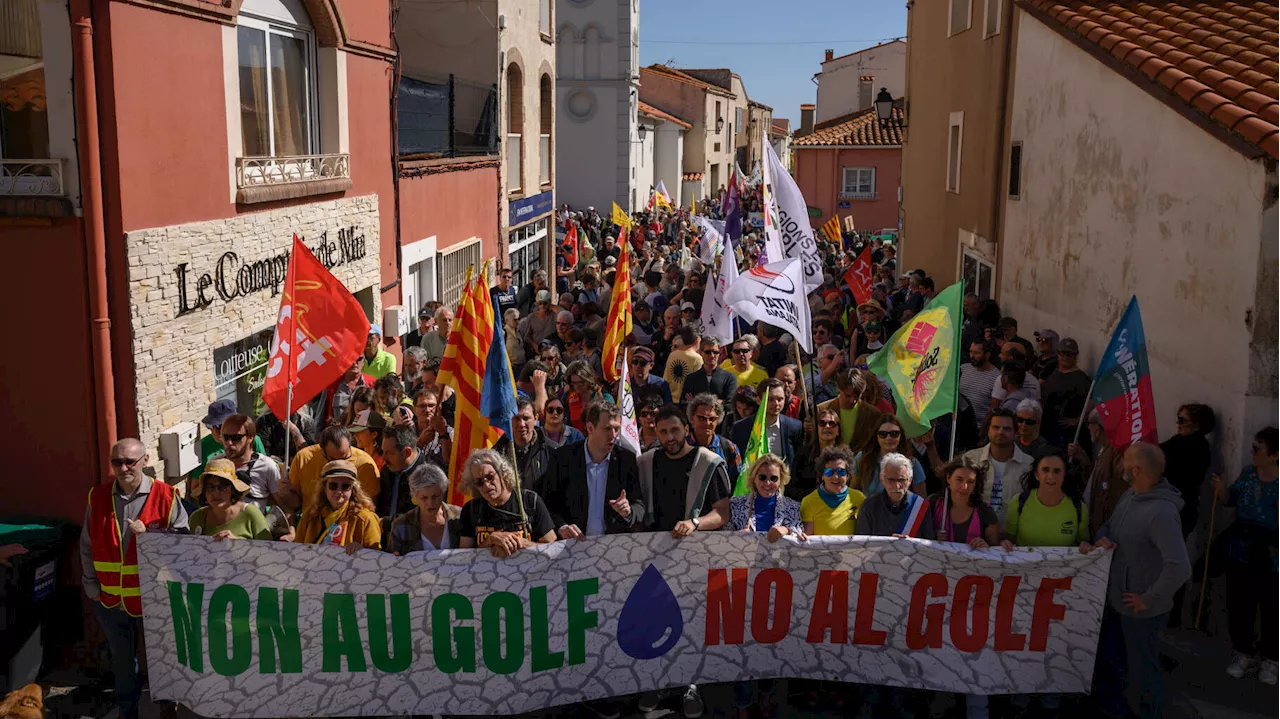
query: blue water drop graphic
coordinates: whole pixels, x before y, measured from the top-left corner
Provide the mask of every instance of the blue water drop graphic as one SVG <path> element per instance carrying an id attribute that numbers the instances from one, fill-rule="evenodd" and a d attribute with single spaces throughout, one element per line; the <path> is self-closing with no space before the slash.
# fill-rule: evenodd
<path id="1" fill-rule="evenodd" d="M 682 636 L 684 623 L 680 607 L 673 592 L 660 572 L 651 563 L 643 572 L 628 596 L 619 616 L 617 635 L 618 644 L 624 653 L 635 659 L 652 659 L 663 656 L 673 648 Z"/>

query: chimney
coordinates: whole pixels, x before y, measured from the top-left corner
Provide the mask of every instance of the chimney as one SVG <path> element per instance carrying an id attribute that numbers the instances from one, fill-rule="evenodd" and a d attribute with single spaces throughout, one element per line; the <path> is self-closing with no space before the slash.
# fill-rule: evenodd
<path id="1" fill-rule="evenodd" d="M 814 118 L 816 107 L 814 104 L 803 104 L 799 107 L 801 112 L 800 127 L 797 136 L 804 136 L 812 133 L 814 126 Z"/>
<path id="2" fill-rule="evenodd" d="M 834 56 L 834 49 L 826 49 L 824 52 L 825 56 L 824 59 L 824 63 L 832 60 Z"/>

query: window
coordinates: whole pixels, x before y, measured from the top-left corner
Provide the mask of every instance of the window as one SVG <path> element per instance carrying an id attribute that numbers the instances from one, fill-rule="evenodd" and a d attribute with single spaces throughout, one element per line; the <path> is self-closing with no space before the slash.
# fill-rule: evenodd
<path id="1" fill-rule="evenodd" d="M 461 246 L 450 249 L 440 254 L 438 265 L 439 273 L 437 285 L 441 290 L 439 299 L 447 307 L 455 307 L 460 299 L 468 266 L 478 267 L 481 261 L 481 241 L 477 239 Z"/>
<path id="2" fill-rule="evenodd" d="M 550 76 L 544 74 L 541 79 L 540 86 L 540 136 L 539 151 L 540 173 L 539 180 L 541 185 L 549 185 L 552 181 L 553 150 L 552 145 L 553 109 L 553 88 Z"/>
<path id="3" fill-rule="evenodd" d="M 847 167 L 842 169 L 842 189 L 840 195 L 840 199 L 875 199 L 876 195 L 875 186 L 875 168 L 867 167 Z"/>
<path id="4" fill-rule="evenodd" d="M 507 75 L 508 130 L 506 151 L 507 189 L 510 193 L 520 192 L 523 187 L 523 164 L 522 131 L 524 119 L 523 112 L 523 80 L 521 68 L 513 62 L 508 68 Z"/>
<path id="5" fill-rule="evenodd" d="M 740 108 L 736 108 L 735 115 L 735 121 L 734 126 L 740 128 L 743 126 L 743 108 L 739 107 Z"/>
<path id="6" fill-rule="evenodd" d="M 993 293 L 994 265 L 982 257 L 967 248 L 962 249 L 962 275 L 965 293 L 975 293 L 981 300 L 992 299 Z"/>
<path id="7" fill-rule="evenodd" d="M 539 29 L 545 40 L 551 42 L 552 26 L 552 17 L 551 0 L 540 0 L 540 10 Z"/>
<path id="8" fill-rule="evenodd" d="M 716 152 L 720 152 L 722 147 L 722 143 L 718 142 L 716 142 L 713 146 L 713 151 Z"/>
<path id="9" fill-rule="evenodd" d="M 50 144 L 49 100 L 46 85 L 43 30 L 37 0 L 6 0 L 0 3 L 0 54 L 0 195 L 38 196 L 58 196 L 63 194 L 63 160 L 53 159 Z"/>
<path id="10" fill-rule="evenodd" d="M 972 0 L 950 0 L 950 26 L 948 36 L 952 36 L 968 29 L 971 25 Z"/>
<path id="11" fill-rule="evenodd" d="M 1010 199 L 1016 200 L 1020 200 L 1022 180 L 1021 174 L 1022 142 L 1014 142 L 1011 147 L 1010 154 L 1009 185 L 1008 192 Z"/>
<path id="12" fill-rule="evenodd" d="M 276 20 L 261 19 L 242 12 L 239 17 L 237 31 L 242 148 L 245 157 L 279 157 L 315 154 L 316 149 L 315 105 L 316 97 L 314 36 L 307 27 L 286 25 Z"/>
<path id="13" fill-rule="evenodd" d="M 953 112 L 950 114 L 948 140 L 948 160 L 946 182 L 946 190 L 959 194 L 960 191 L 960 181 L 962 150 L 963 124 L 963 112 Z"/>
<path id="14" fill-rule="evenodd" d="M 549 233 L 550 220 L 545 218 L 510 232 L 508 245 L 509 265 L 513 270 L 512 285 L 518 288 L 529 282 L 534 272 L 541 268 L 543 248 Z"/>
<path id="15" fill-rule="evenodd" d="M 984 38 L 990 37 L 999 33 L 1001 24 L 1002 0 L 984 0 Z"/>

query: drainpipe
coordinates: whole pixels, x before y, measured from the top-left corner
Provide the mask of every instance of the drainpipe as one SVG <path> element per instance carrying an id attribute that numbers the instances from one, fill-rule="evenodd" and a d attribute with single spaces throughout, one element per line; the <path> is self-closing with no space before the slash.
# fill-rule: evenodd
<path id="1" fill-rule="evenodd" d="M 1007 126 L 1010 121 L 1007 116 L 1009 105 L 1008 100 L 1011 82 L 1016 9 L 1011 9 L 1008 17 L 1003 19 L 1006 29 L 1003 45 L 1003 63 L 1000 81 L 1000 92 L 997 108 L 998 123 L 996 129 L 996 162 L 993 174 L 994 180 L 994 187 L 990 217 L 990 239 L 995 249 L 995 275 L 992 279 L 992 298 L 998 299 L 1000 282 L 1003 274 L 1001 222 L 1002 212 L 1007 194 L 1004 171 L 1006 164 Z"/>
<path id="2" fill-rule="evenodd" d="M 90 289 L 91 341 L 94 363 L 94 387 L 98 427 L 98 451 L 102 470 L 106 471 L 111 447 L 117 440 L 117 426 L 111 346 L 111 326 L 108 303 L 108 285 L 99 134 L 92 21 L 82 17 L 75 24 L 77 41 L 75 51 L 79 61 L 79 81 L 75 83 L 80 144 L 78 150 L 82 183 L 81 193 Z"/>

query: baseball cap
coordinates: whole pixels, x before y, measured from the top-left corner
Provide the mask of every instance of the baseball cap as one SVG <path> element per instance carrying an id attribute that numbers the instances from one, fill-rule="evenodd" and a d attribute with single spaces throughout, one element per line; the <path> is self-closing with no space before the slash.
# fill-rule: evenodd
<path id="1" fill-rule="evenodd" d="M 433 316 L 430 310 L 425 307 L 420 310 L 418 314 L 419 319 L 429 319 Z"/>
<path id="2" fill-rule="evenodd" d="M 201 478 L 216 477 L 228 481 L 237 493 L 247 493 L 250 489 L 249 485 L 238 477 L 232 460 L 225 458 L 218 458 L 209 460 L 201 474 Z"/>
<path id="3" fill-rule="evenodd" d="M 229 399 L 221 399 L 215 401 L 208 406 L 207 413 L 201 422 L 207 427 L 220 427 L 227 418 L 237 413 L 238 409 L 234 401 Z"/>
<path id="4" fill-rule="evenodd" d="M 604 263 L 606 267 L 612 267 L 616 265 L 616 259 L 612 256 L 607 256 Z"/>
<path id="5" fill-rule="evenodd" d="M 681 304 L 680 309 L 683 311 L 696 311 L 696 307 L 693 302 L 686 301 Z"/>
<path id="6" fill-rule="evenodd" d="M 1066 354 L 1079 354 L 1079 347 L 1077 341 L 1073 338 L 1064 338 L 1059 342 L 1057 351 Z"/>
<path id="7" fill-rule="evenodd" d="M 375 335 L 382 336 L 382 330 L 379 324 L 370 324 L 369 334 L 370 336 Z"/>
<path id="8" fill-rule="evenodd" d="M 356 414 L 351 423 L 347 428 L 352 432 L 356 432 L 365 431 L 371 429 L 383 429 L 386 425 L 386 419 L 379 413 L 371 409 L 365 409 Z"/>
<path id="9" fill-rule="evenodd" d="M 649 347 L 637 347 L 632 350 L 631 361 L 633 364 L 642 360 L 652 364 L 655 358 L 654 352 Z"/>
<path id="10" fill-rule="evenodd" d="M 551 293 L 547 290 L 539 290 L 536 295 L 536 302 L 551 302 Z"/>
<path id="11" fill-rule="evenodd" d="M 1034 331 L 1034 336 L 1038 338 L 1045 338 L 1054 342 L 1058 342 L 1058 334 L 1054 331 L 1050 329 L 1042 329 Z"/>

